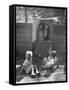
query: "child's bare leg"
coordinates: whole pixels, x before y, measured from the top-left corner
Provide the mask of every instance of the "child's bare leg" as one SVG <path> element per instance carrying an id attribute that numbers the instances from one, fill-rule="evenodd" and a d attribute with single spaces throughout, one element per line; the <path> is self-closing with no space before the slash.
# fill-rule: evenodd
<path id="1" fill-rule="evenodd" d="M 33 64 L 31 71 L 31 76 L 32 78 L 36 78 L 36 74 L 34 69 L 34 65 Z"/>
<path id="2" fill-rule="evenodd" d="M 39 76 L 40 76 L 40 73 L 37 68 L 36 65 L 34 67 L 36 75 Z"/>
<path id="3" fill-rule="evenodd" d="M 35 73 L 39 73 L 37 68 L 35 64 L 34 67 Z"/>
<path id="4" fill-rule="evenodd" d="M 31 75 L 36 75 L 35 72 L 34 65 L 32 65 L 31 71 Z"/>

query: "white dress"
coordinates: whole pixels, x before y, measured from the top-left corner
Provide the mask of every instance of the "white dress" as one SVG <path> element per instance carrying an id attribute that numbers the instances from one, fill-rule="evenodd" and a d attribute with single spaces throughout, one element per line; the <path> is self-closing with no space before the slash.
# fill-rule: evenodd
<path id="1" fill-rule="evenodd" d="M 45 67 L 48 67 L 46 68 L 51 67 L 55 65 L 57 61 L 57 57 L 54 58 L 48 57 L 48 60 L 46 64 L 45 63 Z"/>
<path id="2" fill-rule="evenodd" d="M 31 61 L 27 60 L 25 60 L 23 64 L 24 68 L 24 70 L 27 72 L 25 73 L 29 73 L 32 69 L 33 65 Z"/>

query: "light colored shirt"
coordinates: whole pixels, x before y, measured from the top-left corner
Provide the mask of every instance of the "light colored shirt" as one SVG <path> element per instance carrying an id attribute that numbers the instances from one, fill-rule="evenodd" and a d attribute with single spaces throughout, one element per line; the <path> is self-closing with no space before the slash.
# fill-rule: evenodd
<path id="1" fill-rule="evenodd" d="M 32 66 L 32 61 L 30 60 L 25 60 L 23 64 L 24 68 L 24 71 L 25 69 L 26 73 L 29 73 L 32 68 L 33 64 Z"/>
<path id="2" fill-rule="evenodd" d="M 48 67 L 56 64 L 57 60 L 58 60 L 57 57 L 53 58 L 52 57 L 48 57 L 48 60 L 46 64 L 45 63 L 45 67 Z"/>

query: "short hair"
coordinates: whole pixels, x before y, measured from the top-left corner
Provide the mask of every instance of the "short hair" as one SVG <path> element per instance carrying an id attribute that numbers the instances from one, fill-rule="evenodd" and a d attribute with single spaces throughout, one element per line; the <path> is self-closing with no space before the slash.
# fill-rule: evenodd
<path id="1" fill-rule="evenodd" d="M 40 25 L 42 25 L 42 31 L 45 27 L 44 23 L 40 23 L 38 27 L 40 30 Z"/>
<path id="2" fill-rule="evenodd" d="M 26 55 L 29 54 L 32 56 L 33 55 L 32 51 L 26 51 Z"/>

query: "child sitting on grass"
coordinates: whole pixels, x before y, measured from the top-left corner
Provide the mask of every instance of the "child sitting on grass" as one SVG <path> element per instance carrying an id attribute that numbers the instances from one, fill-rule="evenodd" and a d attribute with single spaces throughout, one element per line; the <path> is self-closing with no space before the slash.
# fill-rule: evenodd
<path id="1" fill-rule="evenodd" d="M 38 70 L 36 66 L 32 64 L 32 51 L 27 51 L 26 54 L 26 59 L 22 65 L 21 71 L 19 72 L 24 72 L 22 73 L 27 74 L 31 76 L 32 77 L 37 77 L 35 76 L 39 74 Z"/>
<path id="2" fill-rule="evenodd" d="M 47 63 L 45 64 L 44 68 L 51 69 L 56 69 L 57 67 L 57 65 L 58 59 L 56 55 L 56 51 L 54 50 L 52 51 L 51 52 L 47 59 Z"/>
<path id="3" fill-rule="evenodd" d="M 46 57 L 43 59 L 43 63 L 42 68 L 43 73 L 40 74 L 43 76 L 48 77 L 52 74 L 55 69 L 56 71 L 56 69 L 58 65 L 57 66 L 58 59 L 56 55 L 56 51 L 53 50 L 53 52 L 52 50 L 47 58 Z"/>

